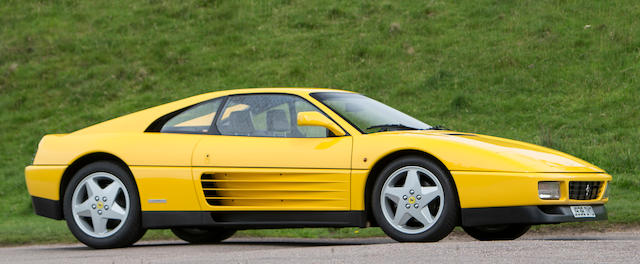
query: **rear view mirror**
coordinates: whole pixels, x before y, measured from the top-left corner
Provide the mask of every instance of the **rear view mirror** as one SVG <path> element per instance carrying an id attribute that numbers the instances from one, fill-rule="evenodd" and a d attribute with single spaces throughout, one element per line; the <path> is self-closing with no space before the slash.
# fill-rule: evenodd
<path id="1" fill-rule="evenodd" d="M 299 112 L 297 118 L 297 126 L 319 126 L 324 127 L 330 130 L 334 135 L 339 136 L 343 136 L 347 134 L 336 124 L 327 117 L 320 113 L 313 111 L 308 112 Z"/>

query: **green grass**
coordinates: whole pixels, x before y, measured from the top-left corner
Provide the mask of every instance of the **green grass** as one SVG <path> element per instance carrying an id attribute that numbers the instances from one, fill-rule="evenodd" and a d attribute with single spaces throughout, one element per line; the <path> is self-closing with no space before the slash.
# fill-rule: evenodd
<path id="1" fill-rule="evenodd" d="M 396 107 L 430 124 L 441 124 L 460 131 L 476 132 L 526 141 L 559 149 L 599 165 L 614 176 L 609 207 L 611 223 L 639 223 L 640 157 L 640 5 L 638 1 L 550 1 L 546 0 L 514 1 L 312 1 L 290 0 L 268 1 L 153 1 L 36 1 L 0 0 L 0 165 L 0 243 L 39 241 L 67 241 L 71 237 L 63 224 L 33 216 L 22 169 L 30 163 L 38 141 L 44 134 L 68 132 L 141 109 L 208 91 L 249 87 L 301 86 L 338 88 L 360 92 Z M 316 232 L 348 234 L 351 232 L 325 230 Z M 287 231 L 266 231 L 255 235 Z"/>

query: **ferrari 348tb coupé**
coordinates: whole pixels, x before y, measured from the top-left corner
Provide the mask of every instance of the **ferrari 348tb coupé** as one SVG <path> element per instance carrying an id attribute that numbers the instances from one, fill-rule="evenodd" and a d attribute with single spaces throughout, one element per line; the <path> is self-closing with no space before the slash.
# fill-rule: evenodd
<path id="1" fill-rule="evenodd" d="M 378 226 L 396 241 L 437 241 L 448 235 L 455 226 L 462 226 L 467 233 L 480 240 L 514 239 L 525 233 L 531 225 L 606 219 L 607 187 L 612 177 L 598 167 L 568 154 L 528 143 L 471 133 L 456 132 L 431 126 L 377 101 L 353 92 L 328 89 L 267 88 L 222 91 L 203 94 L 123 116 L 67 134 L 46 135 L 41 140 L 32 165 L 26 167 L 26 181 L 36 214 L 65 221 L 77 239 L 90 247 L 105 248 L 128 246 L 140 239 L 147 229 L 171 228 L 178 237 L 192 243 L 212 243 L 222 241 L 242 229 L 298 227 L 357 227 Z"/>

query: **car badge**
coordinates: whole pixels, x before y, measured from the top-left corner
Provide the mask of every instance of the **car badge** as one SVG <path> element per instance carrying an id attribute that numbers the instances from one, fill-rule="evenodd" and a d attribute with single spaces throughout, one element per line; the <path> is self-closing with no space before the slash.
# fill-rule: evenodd
<path id="1" fill-rule="evenodd" d="M 585 189 L 586 193 L 587 198 L 589 196 L 590 192 L 591 189 L 589 184 L 588 183 Z"/>

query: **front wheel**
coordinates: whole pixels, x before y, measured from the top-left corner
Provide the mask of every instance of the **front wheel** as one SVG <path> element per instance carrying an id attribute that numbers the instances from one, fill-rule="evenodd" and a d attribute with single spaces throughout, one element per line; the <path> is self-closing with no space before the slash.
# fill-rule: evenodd
<path id="1" fill-rule="evenodd" d="M 141 226 L 141 218 L 139 198 L 136 186 L 130 174 L 117 164 L 111 162 L 103 161 L 89 164 L 81 169 L 74 175 L 66 189 L 63 204 L 64 217 L 71 232 L 79 241 L 92 248 L 112 248 L 128 246 L 134 243 L 141 238 L 145 231 Z"/>
<path id="2" fill-rule="evenodd" d="M 513 240 L 518 238 L 526 233 L 530 229 L 530 225 L 518 224 L 511 224 L 507 225 L 484 226 L 474 227 L 463 227 L 464 231 L 475 239 L 483 241 L 502 240 Z"/>
<path id="3" fill-rule="evenodd" d="M 230 237 L 237 231 L 232 229 L 212 228 L 193 228 L 185 227 L 183 228 L 171 228 L 172 232 L 179 238 L 192 244 L 204 244 L 217 243 Z"/>
<path id="4" fill-rule="evenodd" d="M 377 222 L 385 233 L 395 240 L 402 242 L 433 242 L 441 240 L 449 234 L 457 224 L 459 211 L 455 189 L 446 171 L 432 161 L 416 156 L 411 156 L 398 159 L 390 163 L 381 173 L 374 186 L 372 197 L 372 212 Z"/>

